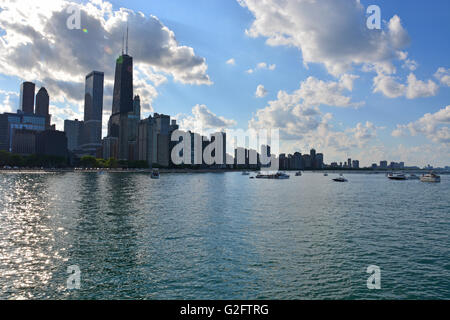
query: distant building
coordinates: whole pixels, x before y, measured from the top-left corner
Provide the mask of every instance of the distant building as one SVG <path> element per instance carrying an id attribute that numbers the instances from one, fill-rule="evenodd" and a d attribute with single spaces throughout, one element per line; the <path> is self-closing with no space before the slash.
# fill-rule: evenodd
<path id="1" fill-rule="evenodd" d="M 352 168 L 357 169 L 359 169 L 359 160 L 353 160 L 352 163 Z"/>
<path id="2" fill-rule="evenodd" d="M 121 160 L 128 160 L 130 154 L 129 125 L 129 115 L 134 111 L 133 88 L 133 58 L 126 53 L 122 53 L 116 61 L 115 76 L 113 94 L 112 113 L 108 123 L 108 137 L 113 137 L 117 138 L 118 146 L 118 155 L 114 158 Z M 132 141 L 131 145 L 136 144 L 136 141 Z"/>
<path id="3" fill-rule="evenodd" d="M 36 153 L 36 131 L 24 129 L 15 129 L 14 136 L 12 142 L 12 152 L 16 154 L 25 155 L 30 155 Z"/>
<path id="4" fill-rule="evenodd" d="M 101 138 L 102 134 L 103 95 L 104 72 L 93 71 L 87 75 L 85 79 L 85 91 L 84 114 L 84 121 L 80 137 L 79 146 L 83 153 L 95 156 L 97 149 L 102 146 Z"/>
<path id="5" fill-rule="evenodd" d="M 67 158 L 68 155 L 67 150 L 67 139 L 65 133 L 61 131 L 51 130 L 45 130 L 37 133 L 36 138 L 36 153 L 45 155 L 50 156 L 54 156 Z"/>
<path id="6" fill-rule="evenodd" d="M 388 162 L 386 161 L 380 161 L 380 166 L 379 164 L 380 169 L 387 169 L 388 165 Z"/>
<path id="7" fill-rule="evenodd" d="M 0 116 L 0 150 L 12 152 L 13 143 L 15 132 L 18 130 L 24 129 L 34 131 L 42 131 L 46 130 L 46 117 L 38 115 L 26 113 L 26 114 L 19 111 L 16 113 L 5 113 Z"/>
<path id="8" fill-rule="evenodd" d="M 315 169 L 316 167 L 316 151 L 315 149 L 311 149 L 310 152 L 310 166 L 308 166 L 312 169 Z"/>
<path id="9" fill-rule="evenodd" d="M 302 156 L 303 168 L 306 169 L 312 169 L 312 160 L 311 155 L 305 154 Z"/>
<path id="10" fill-rule="evenodd" d="M 156 164 L 156 158 L 154 155 L 154 150 L 157 145 L 157 139 L 155 121 L 150 115 L 148 118 L 140 121 L 138 127 L 138 144 L 137 142 L 138 150 L 138 160 L 146 161 L 150 169 L 155 162 Z"/>
<path id="11" fill-rule="evenodd" d="M 315 165 L 316 169 L 323 169 L 324 167 L 324 157 L 322 153 L 318 153 L 317 155 L 316 153 Z"/>
<path id="12" fill-rule="evenodd" d="M 114 159 L 118 159 L 118 150 L 119 146 L 118 139 L 117 137 L 104 137 L 102 141 L 102 149 L 103 157 L 104 159 L 108 159 L 112 158 Z"/>
<path id="13" fill-rule="evenodd" d="M 49 110 L 49 101 L 50 101 L 48 92 L 47 91 L 44 87 L 41 87 L 36 95 L 36 104 L 35 111 L 36 115 L 45 116 L 46 118 L 46 129 L 50 129 L 51 115 L 50 117 Z"/>
<path id="14" fill-rule="evenodd" d="M 34 113 L 34 109 L 35 89 L 35 84 L 31 82 L 23 82 L 20 87 L 20 103 L 19 108 L 23 113 L 32 114 Z"/>
<path id="15" fill-rule="evenodd" d="M 299 152 L 295 152 L 293 156 L 294 160 L 294 170 L 299 170 L 303 169 L 302 154 Z"/>
<path id="16" fill-rule="evenodd" d="M 67 139 L 68 143 L 68 149 L 69 151 L 73 151 L 77 150 L 80 144 L 79 143 L 81 139 L 81 137 L 83 126 L 83 121 L 80 121 L 77 119 L 73 120 L 65 120 L 64 123 L 64 131 L 66 134 Z"/>
<path id="17" fill-rule="evenodd" d="M 351 158 L 348 158 L 347 163 L 347 168 L 352 168 L 352 162 Z"/>

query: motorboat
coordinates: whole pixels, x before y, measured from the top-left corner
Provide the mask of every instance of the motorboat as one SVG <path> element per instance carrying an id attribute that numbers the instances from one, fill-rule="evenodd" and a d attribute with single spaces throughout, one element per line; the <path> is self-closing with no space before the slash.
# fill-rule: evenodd
<path id="1" fill-rule="evenodd" d="M 151 179 L 158 179 L 160 178 L 160 174 L 158 169 L 153 169 L 151 175 Z"/>
<path id="2" fill-rule="evenodd" d="M 407 180 L 407 178 L 405 174 L 401 173 L 391 173 L 387 175 L 390 180 Z"/>
<path id="3" fill-rule="evenodd" d="M 295 176 L 302 176 L 302 175 L 301 171 L 299 171 L 295 173 Z"/>
<path id="4" fill-rule="evenodd" d="M 333 181 L 338 182 L 346 182 L 348 181 L 341 173 L 340 176 L 336 178 L 332 179 Z"/>
<path id="5" fill-rule="evenodd" d="M 322 175 L 327 176 L 328 176 L 328 173 L 325 173 Z"/>
<path id="6" fill-rule="evenodd" d="M 259 173 L 258 174 L 256 177 L 258 179 L 289 179 L 290 176 L 282 172 L 278 172 L 274 174 L 272 173 L 267 174 Z"/>
<path id="7" fill-rule="evenodd" d="M 439 183 L 441 180 L 440 176 L 432 172 L 431 173 L 422 175 L 420 178 L 420 181 L 425 182 Z"/>
<path id="8" fill-rule="evenodd" d="M 247 171 L 245 171 L 241 173 L 243 174 L 241 175 L 246 175 L 246 176 L 251 174 Z"/>

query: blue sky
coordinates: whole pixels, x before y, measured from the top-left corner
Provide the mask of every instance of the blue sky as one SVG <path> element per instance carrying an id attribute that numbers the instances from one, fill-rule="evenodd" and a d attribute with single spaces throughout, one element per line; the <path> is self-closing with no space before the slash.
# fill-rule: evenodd
<path id="1" fill-rule="evenodd" d="M 6 35 L 27 37 L 16 27 L 27 23 L 17 21 L 7 24 L 7 14 L 14 15 L 13 3 L 0 4 L 0 35 L 4 52 L 10 50 L 16 55 L 0 54 L 0 111 L 11 111 L 15 104 L 21 80 L 32 80 L 53 90 L 56 98 L 52 103 L 58 129 L 65 118 L 82 117 L 82 102 L 74 91 L 82 91 L 82 77 L 89 72 L 88 67 L 105 71 L 105 77 L 112 77 L 115 58 L 120 52 L 120 34 L 123 30 L 121 8 L 126 8 L 134 15 L 141 11 L 146 18 L 137 18 L 130 23 L 130 54 L 143 69 L 134 76 L 142 81 L 134 87 L 146 102 L 146 116 L 153 111 L 173 115 L 186 127 L 201 123 L 202 127 L 243 128 L 280 128 L 282 140 L 281 151 L 290 152 L 297 150 L 307 152 L 311 146 L 325 153 L 325 162 L 343 161 L 348 157 L 359 158 L 364 165 L 382 160 L 407 162 L 412 165 L 450 165 L 450 96 L 449 34 L 450 28 L 450 2 L 445 0 L 423 1 L 342 1 L 318 0 L 314 5 L 306 5 L 301 1 L 292 0 L 284 7 L 275 1 L 266 1 L 264 5 L 255 0 L 229 1 L 213 0 L 117 1 L 77 1 L 91 19 L 101 10 L 115 15 L 99 34 L 107 33 L 111 44 L 98 43 L 97 30 L 91 29 L 86 33 L 70 30 L 63 34 L 51 34 L 56 29 L 40 28 L 39 23 L 44 26 L 55 25 L 64 19 L 66 1 L 60 0 L 61 10 L 48 13 L 48 21 L 38 21 L 30 11 L 30 25 L 48 40 L 69 41 L 71 36 L 82 45 L 63 52 L 66 56 L 56 58 L 43 49 L 35 57 L 43 67 L 30 73 L 19 67 L 1 66 L 9 59 L 23 59 L 18 53 L 27 52 L 19 41 L 11 44 Z M 365 30 L 366 7 L 377 4 L 381 10 L 382 30 Z M 157 22 L 172 32 L 177 44 L 160 40 L 168 36 L 145 30 L 154 27 L 146 24 L 152 14 Z M 172 59 L 161 57 L 150 58 L 160 44 L 163 49 L 172 46 L 181 53 Z M 109 47 L 110 53 L 96 60 L 80 59 L 89 53 L 86 48 Z M 53 83 L 44 70 L 52 57 L 61 61 L 46 68 L 66 73 Z M 106 81 L 104 110 L 111 110 L 108 88 L 112 82 Z M 264 86 L 266 95 L 258 98 L 255 94 L 258 85 Z M 80 68 L 65 65 L 71 54 Z M 164 78 L 160 84 L 152 78 L 159 74 Z M 37 39 L 22 40 L 36 47 Z M 361 39 L 371 39 L 371 45 L 361 43 Z M 289 98 L 280 98 L 279 91 L 284 91 Z M 343 82 L 343 75 L 348 75 L 351 82 Z M 275 38 L 279 34 L 288 36 L 282 40 Z M 265 63 L 267 67 L 257 68 L 258 63 Z M 234 58 L 234 64 L 226 63 Z M 104 124 L 109 116 L 105 113 Z"/>

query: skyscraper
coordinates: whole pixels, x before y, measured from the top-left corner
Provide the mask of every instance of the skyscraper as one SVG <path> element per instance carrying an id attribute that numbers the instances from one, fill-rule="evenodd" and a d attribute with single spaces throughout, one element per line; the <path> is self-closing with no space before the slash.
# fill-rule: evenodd
<path id="1" fill-rule="evenodd" d="M 112 114 L 127 113 L 133 111 L 133 58 L 127 54 L 122 54 L 116 61 L 115 78 L 113 96 Z"/>
<path id="2" fill-rule="evenodd" d="M 83 125 L 83 121 L 78 121 L 78 119 L 72 120 L 67 120 L 67 118 L 64 122 L 64 132 L 66 133 L 67 141 L 67 147 L 69 151 L 74 151 L 79 147 L 82 133 Z"/>
<path id="3" fill-rule="evenodd" d="M 121 160 L 128 160 L 130 151 L 129 148 L 129 113 L 133 113 L 134 109 L 133 94 L 133 58 L 125 52 L 116 61 L 115 77 L 112 110 L 112 114 L 108 123 L 108 137 L 116 137 L 118 140 L 118 158 Z"/>
<path id="4" fill-rule="evenodd" d="M 311 149 L 310 152 L 310 156 L 311 168 L 314 169 L 316 168 L 316 151 L 315 149 Z"/>
<path id="5" fill-rule="evenodd" d="M 103 96 L 104 72 L 93 71 L 86 76 L 85 87 L 84 123 L 81 136 L 80 147 L 83 151 L 85 153 L 95 156 L 97 149 L 102 146 L 101 140 L 102 128 Z"/>
<path id="6" fill-rule="evenodd" d="M 50 129 L 50 125 L 49 104 L 49 96 L 47 91 L 45 87 L 41 87 L 36 95 L 36 104 L 35 111 L 36 115 L 46 116 L 46 129 Z"/>
<path id="7" fill-rule="evenodd" d="M 35 84 L 31 82 L 24 82 L 21 84 L 20 91 L 20 105 L 19 107 L 22 112 L 31 114 L 34 113 L 34 108 L 35 88 Z"/>

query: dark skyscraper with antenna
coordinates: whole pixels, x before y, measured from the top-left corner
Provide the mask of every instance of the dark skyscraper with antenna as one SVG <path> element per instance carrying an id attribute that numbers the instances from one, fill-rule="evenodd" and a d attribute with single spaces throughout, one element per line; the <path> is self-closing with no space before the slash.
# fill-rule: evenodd
<path id="1" fill-rule="evenodd" d="M 108 127 L 108 138 L 117 138 L 118 148 L 118 158 L 122 160 L 126 160 L 130 158 L 129 143 L 129 120 L 128 122 L 129 113 L 133 113 L 133 58 L 128 55 L 128 26 L 125 44 L 125 53 L 123 47 L 121 56 L 116 61 L 115 76 L 112 109 L 112 114 L 109 120 Z"/>
<path id="2" fill-rule="evenodd" d="M 112 114 L 125 113 L 133 111 L 133 58 L 125 53 L 120 56 L 116 61 L 115 78 L 113 96 Z"/>

